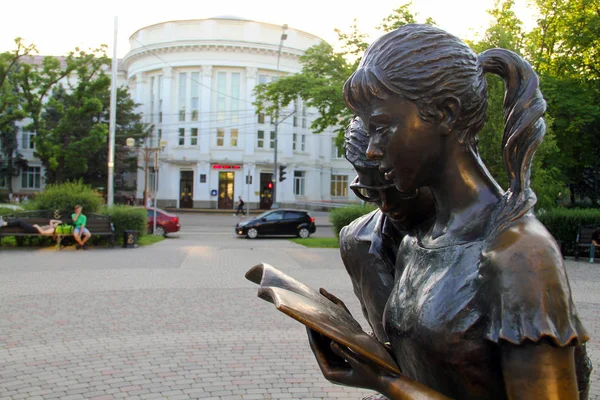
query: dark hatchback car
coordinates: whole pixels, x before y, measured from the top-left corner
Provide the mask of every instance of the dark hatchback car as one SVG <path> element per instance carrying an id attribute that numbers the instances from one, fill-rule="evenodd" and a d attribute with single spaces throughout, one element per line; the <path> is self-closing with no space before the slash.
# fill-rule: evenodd
<path id="1" fill-rule="evenodd" d="M 180 224 L 178 216 L 157 208 L 156 213 L 157 217 L 156 230 L 157 235 L 162 236 L 166 236 L 167 233 L 174 233 L 180 231 Z M 148 222 L 147 220 L 148 233 L 153 233 L 154 223 L 154 208 L 146 208 L 147 212 Z"/>
<path id="2" fill-rule="evenodd" d="M 315 219 L 305 211 L 279 209 L 265 212 L 252 219 L 238 223 L 235 228 L 236 235 L 244 235 L 249 238 L 253 239 L 260 235 L 264 235 L 268 236 L 275 235 L 284 235 L 297 236 L 301 238 L 307 238 L 316 231 L 315 223 Z"/>

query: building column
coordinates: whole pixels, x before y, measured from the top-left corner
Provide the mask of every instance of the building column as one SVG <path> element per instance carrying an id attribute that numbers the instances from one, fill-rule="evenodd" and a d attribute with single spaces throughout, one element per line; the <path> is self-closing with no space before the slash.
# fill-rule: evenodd
<path id="1" fill-rule="evenodd" d="M 169 146 L 177 146 L 177 136 L 174 124 L 177 120 L 178 113 L 172 107 L 171 99 L 174 98 L 173 89 L 173 67 L 167 67 L 162 69 L 163 75 L 162 80 L 163 80 L 162 105 L 162 122 L 160 125 L 165 126 L 162 129 L 162 135 L 169 142 Z"/>

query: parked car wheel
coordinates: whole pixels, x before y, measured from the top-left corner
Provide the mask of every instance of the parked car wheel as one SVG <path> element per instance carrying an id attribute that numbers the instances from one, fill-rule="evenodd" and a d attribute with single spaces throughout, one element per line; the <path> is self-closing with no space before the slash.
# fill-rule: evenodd
<path id="1" fill-rule="evenodd" d="M 305 239 L 309 237 L 310 235 L 310 233 L 308 229 L 306 228 L 301 228 L 298 232 L 298 236 L 301 238 Z"/>
<path id="2" fill-rule="evenodd" d="M 254 228 L 249 228 L 247 232 L 247 237 L 251 239 L 255 239 L 258 235 L 258 231 Z"/>
<path id="3" fill-rule="evenodd" d="M 159 225 L 157 225 L 156 228 L 156 234 L 157 236 L 161 236 L 165 237 L 166 236 L 166 232 L 165 228 Z"/>

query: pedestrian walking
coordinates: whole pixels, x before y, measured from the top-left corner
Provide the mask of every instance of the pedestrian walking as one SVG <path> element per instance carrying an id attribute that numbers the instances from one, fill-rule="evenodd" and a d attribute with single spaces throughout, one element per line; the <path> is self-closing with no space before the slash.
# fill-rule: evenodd
<path id="1" fill-rule="evenodd" d="M 243 201 L 241 196 L 239 196 L 239 201 L 238 201 L 236 213 L 233 215 L 237 216 L 241 211 L 242 215 L 245 215 L 244 206 L 245 205 L 244 201 Z"/>

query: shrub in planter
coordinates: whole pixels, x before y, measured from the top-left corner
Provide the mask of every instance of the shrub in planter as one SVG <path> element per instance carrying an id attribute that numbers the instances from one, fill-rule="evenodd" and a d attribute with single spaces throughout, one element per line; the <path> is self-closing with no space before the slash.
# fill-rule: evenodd
<path id="1" fill-rule="evenodd" d="M 113 205 L 113 206 L 102 209 L 101 213 L 105 215 L 111 215 L 113 224 L 115 229 L 115 235 L 117 243 L 121 242 L 123 237 L 123 232 L 126 230 L 131 230 L 138 231 L 141 236 L 147 233 L 147 213 L 145 208 L 120 205 Z"/>
<path id="2" fill-rule="evenodd" d="M 27 205 L 27 209 L 34 210 L 72 210 L 77 203 L 83 207 L 83 214 L 88 213 L 97 212 L 102 203 L 102 198 L 88 185 L 86 185 L 81 181 L 68 182 L 57 184 L 50 184 L 46 186 L 45 190 L 37 194 L 34 199 Z"/>
<path id="3" fill-rule="evenodd" d="M 596 225 L 600 226 L 600 209 L 577 209 L 558 208 L 538 213 L 537 217 L 545 226 L 557 241 L 564 241 L 567 254 L 573 254 L 573 247 L 580 227 L 588 225 Z"/>
<path id="4" fill-rule="evenodd" d="M 356 205 L 352 206 L 334 209 L 329 213 L 329 219 L 333 226 L 333 230 L 338 238 L 340 232 L 343 227 L 349 225 L 353 221 L 358 218 L 376 209 L 376 207 L 371 205 Z"/>

